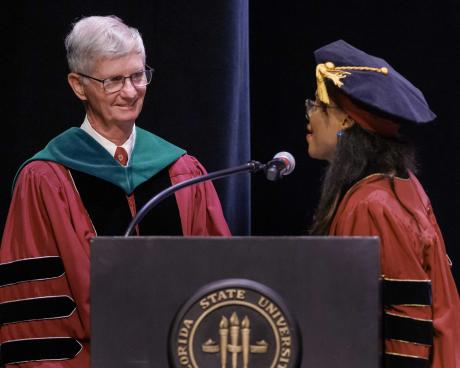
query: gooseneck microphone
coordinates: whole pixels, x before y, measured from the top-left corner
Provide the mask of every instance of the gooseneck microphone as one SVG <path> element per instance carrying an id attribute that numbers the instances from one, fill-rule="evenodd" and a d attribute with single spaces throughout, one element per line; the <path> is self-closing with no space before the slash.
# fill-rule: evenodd
<path id="1" fill-rule="evenodd" d="M 284 176 L 289 175 L 294 170 L 295 166 L 295 160 L 292 154 L 288 152 L 283 151 L 276 154 L 271 161 L 269 161 L 264 169 L 265 171 L 266 178 L 271 181 L 275 181 L 280 179 Z"/>
<path id="2" fill-rule="evenodd" d="M 130 223 L 124 235 L 126 238 L 132 233 L 134 229 L 150 210 L 162 201 L 177 191 L 185 187 L 209 180 L 214 180 L 226 177 L 235 174 L 245 172 L 257 172 L 263 170 L 265 171 L 267 179 L 272 180 L 277 180 L 282 177 L 291 173 L 295 166 L 295 161 L 292 155 L 287 152 L 280 152 L 274 156 L 274 158 L 266 164 L 263 164 L 257 161 L 251 161 L 243 165 L 213 172 L 184 181 L 167 188 L 156 195 L 145 204 L 137 213 Z"/>

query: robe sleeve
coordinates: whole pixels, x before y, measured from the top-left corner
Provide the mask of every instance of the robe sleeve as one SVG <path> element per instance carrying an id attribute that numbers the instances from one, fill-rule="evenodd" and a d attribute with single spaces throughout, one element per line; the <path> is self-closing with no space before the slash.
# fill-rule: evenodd
<path id="1" fill-rule="evenodd" d="M 401 211 L 401 206 L 394 198 L 382 192 L 377 192 L 349 206 L 343 204 L 337 214 L 331 229 L 333 235 L 368 236 L 379 236 L 381 244 L 381 270 L 384 278 L 401 281 L 406 280 L 431 282 L 432 288 L 432 306 L 398 305 L 384 305 L 385 320 L 384 327 L 385 332 L 387 320 L 399 320 L 414 324 L 420 323 L 426 325 L 432 323 L 432 343 L 421 344 L 395 339 L 385 339 L 385 355 L 390 358 L 409 359 L 413 357 L 417 360 L 426 362 L 433 368 L 457 368 L 458 361 L 459 315 L 458 295 L 447 262 L 444 244 L 437 225 L 432 226 L 423 213 Z"/>
<path id="2" fill-rule="evenodd" d="M 392 208 L 394 199 L 386 198 L 386 194 L 378 193 L 380 197 L 361 200 L 353 209 L 343 211 L 335 223 L 334 235 L 359 236 L 379 236 L 381 245 L 381 275 L 395 278 L 418 279 L 430 279 L 427 269 L 426 262 L 423 257 L 426 252 L 427 247 L 431 245 L 432 239 L 423 231 L 413 231 L 412 227 L 418 227 L 413 217 L 409 214 L 402 215 Z"/>
<path id="3" fill-rule="evenodd" d="M 15 187 L 3 236 L 0 252 L 0 260 L 2 264 L 24 260 L 32 260 L 58 256 L 64 266 L 64 274 L 53 278 L 16 283 L 0 288 L 0 302 L 15 300 L 56 296 L 66 296 L 75 301 L 76 309 L 70 316 L 62 318 L 24 322 L 3 325 L 1 329 L 1 341 L 55 336 L 76 338 L 83 345 L 83 349 L 75 358 L 58 365 L 51 363 L 50 367 L 66 366 L 85 367 L 89 365 L 88 351 L 89 339 L 89 240 L 95 233 L 68 172 L 63 166 L 50 162 L 34 161 L 22 169 Z M 27 363 L 27 367 L 31 367 L 33 363 Z"/>
<path id="4" fill-rule="evenodd" d="M 226 221 L 224 217 L 220 201 L 212 181 L 207 181 L 181 189 L 175 193 L 181 219 L 183 232 L 185 236 L 230 236 L 231 234 Z M 173 185 L 188 179 L 206 174 L 206 170 L 196 158 L 185 154 L 170 167 L 170 176 Z"/>

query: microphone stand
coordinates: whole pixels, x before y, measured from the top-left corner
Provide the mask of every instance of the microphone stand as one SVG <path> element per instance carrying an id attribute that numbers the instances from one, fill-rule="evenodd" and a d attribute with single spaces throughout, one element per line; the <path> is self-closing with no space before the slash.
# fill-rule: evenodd
<path id="1" fill-rule="evenodd" d="M 204 181 L 223 178 L 241 172 L 257 172 L 265 168 L 266 165 L 256 161 L 251 161 L 243 165 L 227 169 L 220 170 L 190 179 L 176 184 L 162 191 L 156 195 L 145 204 L 136 215 L 130 223 L 123 237 L 128 237 L 132 232 L 137 224 L 142 220 L 149 211 L 163 200 L 182 188 L 199 183 Z"/>

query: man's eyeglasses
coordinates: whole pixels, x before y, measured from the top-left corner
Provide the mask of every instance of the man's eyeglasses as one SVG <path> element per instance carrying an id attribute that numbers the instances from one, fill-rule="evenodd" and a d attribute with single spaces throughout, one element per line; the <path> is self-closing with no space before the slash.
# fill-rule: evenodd
<path id="1" fill-rule="evenodd" d="M 154 71 L 154 69 L 146 65 L 147 69 L 134 73 L 127 77 L 121 76 L 117 76 L 109 78 L 104 79 L 100 79 L 81 73 L 76 73 L 79 75 L 102 83 L 104 91 L 109 94 L 117 92 L 121 90 L 124 86 L 126 79 L 130 79 L 132 84 L 136 87 L 142 87 L 147 85 L 151 82 Z"/>

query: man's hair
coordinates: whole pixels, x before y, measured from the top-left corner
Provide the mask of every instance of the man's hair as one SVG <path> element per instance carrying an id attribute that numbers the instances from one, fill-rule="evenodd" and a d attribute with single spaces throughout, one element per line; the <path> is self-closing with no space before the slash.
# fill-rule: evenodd
<path id="1" fill-rule="evenodd" d="M 85 17 L 74 23 L 71 31 L 67 36 L 65 40 L 65 45 L 67 52 L 67 59 L 70 71 L 90 74 L 95 62 L 104 58 L 113 59 L 125 56 L 132 53 L 137 53 L 141 55 L 145 61 L 145 50 L 142 38 L 138 30 L 128 26 L 118 17 L 112 15 L 110 16 L 93 16 Z"/>

